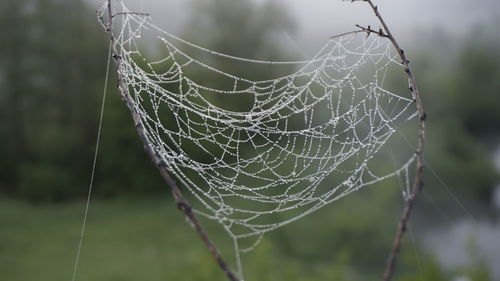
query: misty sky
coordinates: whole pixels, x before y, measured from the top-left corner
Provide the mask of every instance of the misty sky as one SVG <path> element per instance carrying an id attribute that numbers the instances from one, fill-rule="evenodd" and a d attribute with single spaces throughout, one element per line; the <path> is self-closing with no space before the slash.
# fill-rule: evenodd
<path id="1" fill-rule="evenodd" d="M 384 0 L 382 1 L 375 1 L 391 26 L 398 35 L 411 37 L 411 32 L 440 28 L 448 32 L 456 34 L 468 29 L 480 22 L 495 22 L 495 17 L 500 16 L 500 0 Z M 247 0 L 257 3 L 273 1 L 282 3 L 294 18 L 299 28 L 298 34 L 294 36 L 298 39 L 321 40 L 337 33 L 352 29 L 354 24 L 364 24 L 375 23 L 372 13 L 366 3 L 335 0 Z M 195 0 L 125 0 L 127 5 L 141 9 L 151 14 L 154 20 L 160 23 L 162 27 L 177 32 L 189 16 L 189 3 Z"/>
<path id="2" fill-rule="evenodd" d="M 418 42 L 419 34 L 437 32 L 442 32 L 455 37 L 465 34 L 479 24 L 493 25 L 500 24 L 500 0 L 378 0 L 374 0 L 381 12 L 397 37 L 404 43 Z M 283 33 L 283 40 L 287 40 L 299 51 L 309 54 L 325 42 L 330 36 L 355 29 L 354 24 L 379 26 L 371 11 L 366 3 L 335 0 L 247 0 L 253 2 L 257 5 L 262 2 L 273 1 L 280 3 L 287 10 L 294 20 L 297 26 L 297 31 L 293 34 Z M 179 33 L 183 25 L 191 15 L 189 5 L 194 1 L 210 1 L 208 0 L 124 0 L 131 9 L 150 13 L 154 21 L 163 28 L 175 33 Z M 104 0 L 89 0 L 94 6 Z"/>

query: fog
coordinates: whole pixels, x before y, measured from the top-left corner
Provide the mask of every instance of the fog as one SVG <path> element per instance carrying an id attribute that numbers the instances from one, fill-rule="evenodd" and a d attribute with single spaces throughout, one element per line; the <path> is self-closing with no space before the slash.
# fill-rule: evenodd
<path id="1" fill-rule="evenodd" d="M 375 1 L 395 35 L 404 43 L 414 42 L 422 32 L 438 32 L 452 36 L 458 37 L 468 32 L 481 24 L 488 26 L 497 25 L 500 12 L 500 0 L 479 0 L 475 1 L 461 0 L 386 0 L 382 1 Z M 329 37 L 337 34 L 355 29 L 354 24 L 377 26 L 379 25 L 366 3 L 335 0 L 250 0 L 257 5 L 267 2 L 274 2 L 281 3 L 296 23 L 296 32 L 292 34 L 283 34 L 283 40 L 287 40 L 297 48 L 307 53 L 314 51 Z M 182 27 L 190 16 L 190 6 L 197 0 L 123 0 L 131 9 L 150 13 L 154 21 L 163 28 L 175 33 L 181 32 Z M 94 6 L 104 1 L 98 0 L 87 0 Z"/>
<path id="2" fill-rule="evenodd" d="M 441 229 L 428 233 L 425 239 L 426 245 L 429 251 L 434 253 L 444 267 L 450 269 L 461 267 L 465 267 L 469 264 L 476 264 L 482 262 L 489 266 L 491 273 L 494 278 L 500 278 L 500 269 L 497 264 L 500 264 L 500 246 L 498 239 L 500 232 L 500 224 L 497 222 L 486 222 L 482 221 L 476 222 L 464 220 L 451 226 L 447 229 Z"/>

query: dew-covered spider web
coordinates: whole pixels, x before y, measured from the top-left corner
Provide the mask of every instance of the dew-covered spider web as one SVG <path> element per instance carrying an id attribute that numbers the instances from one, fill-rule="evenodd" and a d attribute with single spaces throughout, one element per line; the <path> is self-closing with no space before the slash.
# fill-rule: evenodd
<path id="1" fill-rule="evenodd" d="M 396 177 L 402 178 L 404 188 L 408 190 L 415 154 L 411 153 L 398 164 L 381 165 L 382 153 L 399 127 L 416 116 L 414 101 L 408 92 L 398 93 L 384 87 L 388 76 L 395 72 L 405 73 L 388 39 L 364 33 L 354 33 L 330 39 L 311 59 L 300 61 L 279 61 L 247 59 L 209 50 L 184 40 L 156 26 L 149 17 L 131 12 L 122 4 L 120 13 L 115 13 L 115 46 L 121 58 L 119 70 L 133 100 L 133 107 L 139 114 L 146 131 L 146 138 L 181 187 L 195 199 L 194 206 L 197 214 L 220 223 L 234 240 L 237 254 L 251 250 L 264 234 L 305 216 L 359 189 Z M 142 49 L 145 32 L 152 34 L 160 50 L 157 58 L 145 58 Z M 245 69 L 276 69 L 274 76 L 262 79 L 245 75 Z M 241 241 L 246 239 L 253 241 L 243 247 Z"/>

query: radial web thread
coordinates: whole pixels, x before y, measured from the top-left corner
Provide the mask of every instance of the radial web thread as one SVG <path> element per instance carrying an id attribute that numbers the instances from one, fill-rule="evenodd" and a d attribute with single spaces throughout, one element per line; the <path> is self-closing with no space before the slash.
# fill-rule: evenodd
<path id="1" fill-rule="evenodd" d="M 139 114 L 146 129 L 146 139 L 165 163 L 169 172 L 196 200 L 196 213 L 206 218 L 219 222 L 234 240 L 237 254 L 251 250 L 264 234 L 307 215 L 336 200 L 364 187 L 395 177 L 400 177 L 405 189 L 409 188 L 410 167 L 414 163 L 415 155 L 410 155 L 395 168 L 391 161 L 391 169 L 381 169 L 374 161 L 400 125 L 417 117 L 413 99 L 384 88 L 386 77 L 394 69 L 402 72 L 402 67 L 389 41 L 385 38 L 363 34 L 351 34 L 330 39 L 312 59 L 303 61 L 275 61 L 247 59 L 209 50 L 184 40 L 154 25 L 147 16 L 132 13 L 122 4 L 115 36 L 115 43 L 122 62 L 119 70 L 134 101 L 133 107 Z M 253 66 L 283 68 L 290 73 L 267 79 L 253 79 L 240 74 L 241 69 Z M 155 34 L 162 53 L 161 58 L 152 60 L 142 57 L 141 38 L 145 31 Z M 223 70 L 211 64 L 215 59 L 241 65 L 237 71 Z M 239 248 L 239 240 L 253 238 L 246 248 Z M 199 79 L 201 73 L 211 79 Z"/>

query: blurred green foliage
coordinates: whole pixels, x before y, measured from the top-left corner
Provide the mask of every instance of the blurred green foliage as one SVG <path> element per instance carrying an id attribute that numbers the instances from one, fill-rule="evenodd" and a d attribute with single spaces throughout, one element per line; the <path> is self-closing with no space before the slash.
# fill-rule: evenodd
<path id="1" fill-rule="evenodd" d="M 0 164 L 0 192 L 33 200 L 61 200 L 83 196 L 86 192 L 98 123 L 98 110 L 102 91 L 107 47 L 106 36 L 89 9 L 80 1 L 39 0 L 6 0 L 1 3 L 0 27 L 3 31 L 3 42 L 0 46 L 0 152 L 4 160 Z M 429 118 L 429 144 L 426 158 L 450 186 L 476 198 L 487 199 L 498 178 L 489 157 L 492 147 L 488 140 L 499 135 L 498 122 L 500 114 L 496 107 L 499 103 L 500 84 L 497 78 L 500 72 L 500 57 L 496 52 L 498 45 L 475 40 L 466 44 L 450 62 L 440 66 L 444 50 L 434 50 L 430 53 L 424 53 L 414 60 L 417 74 L 420 79 Z M 266 59 L 285 59 L 290 57 L 278 36 L 280 32 L 294 32 L 293 20 L 275 2 L 258 7 L 244 1 L 215 0 L 208 2 L 194 2 L 192 21 L 187 24 L 185 34 L 208 47 L 239 56 Z M 96 195 L 109 196 L 126 193 L 134 194 L 156 192 L 165 188 L 143 152 L 126 110 L 111 83 L 105 115 L 100 157 L 98 163 Z M 271 67 L 265 70 L 244 68 L 245 75 L 269 77 L 276 74 Z M 201 73 L 192 73 L 199 80 L 215 80 Z M 226 103 L 239 103 L 226 97 L 216 97 Z M 439 182 L 429 176 L 427 182 L 433 185 Z M 222 61 L 220 66 L 223 70 L 226 62 Z"/>
<path id="2" fill-rule="evenodd" d="M 195 233 L 175 210 L 175 206 L 166 199 L 144 197 L 140 199 L 95 200 L 92 204 L 78 271 L 78 280 L 110 281 L 165 280 L 182 280 L 205 281 L 225 280 L 224 276 Z M 387 245 L 390 228 L 380 225 L 379 217 L 391 211 L 375 212 L 366 203 L 368 198 L 356 194 L 341 206 L 329 207 L 324 212 L 312 215 L 308 221 L 316 222 L 303 225 L 293 224 L 265 237 L 254 251 L 243 256 L 246 280 L 275 281 L 317 281 L 321 280 L 360 281 L 379 280 L 385 253 L 372 255 Z M 80 203 L 45 204 L 36 206 L 25 203 L 1 200 L 0 205 L 0 269 L 2 280 L 18 281 L 25 280 L 51 281 L 69 279 L 72 273 L 81 223 L 82 208 Z M 454 272 L 444 272 L 434 259 L 421 251 L 416 254 L 412 241 L 406 241 L 395 280 L 402 281 L 435 281 L 452 280 L 452 276 L 466 276 L 475 281 L 492 281 L 487 268 L 480 264 Z M 227 260 L 233 263 L 233 253 L 227 236 L 222 230 L 208 226 L 212 236 L 222 242 L 218 244 Z M 365 204 L 360 210 L 351 210 L 352 203 Z M 361 226 L 352 228 L 351 236 L 347 233 L 353 220 Z M 288 244 L 285 237 L 293 239 L 293 245 Z M 311 227 L 320 230 L 312 232 Z M 380 248 L 374 252 L 373 247 Z"/>
<path id="3" fill-rule="evenodd" d="M 211 1 L 192 1 L 192 8 L 193 15 L 187 24 L 185 30 L 186 37 L 191 39 L 195 42 L 203 42 L 203 45 L 217 51 L 243 57 L 263 59 L 272 59 L 276 60 L 283 59 L 291 55 L 286 53 L 282 40 L 284 33 L 294 33 L 295 25 L 287 10 L 277 3 L 272 1 L 266 2 L 260 6 L 248 1 L 218 0 Z M 267 79 L 264 72 L 262 79 Z M 240 71 L 248 72 L 248 68 Z"/>
<path id="4" fill-rule="evenodd" d="M 104 80 L 107 52 L 107 37 L 97 22 L 93 12 L 80 1 L 38 0 L 5 0 L 0 3 L 0 27 L 2 31 L 2 42 L 0 46 L 0 150 L 2 157 L 0 164 L 0 192 L 13 196 L 39 201 L 51 201 L 79 197 L 86 194 L 97 129 L 99 108 Z M 103 141 L 101 145 L 104 156 L 100 159 L 98 177 L 104 185 L 96 193 L 102 195 L 112 195 L 126 191 L 148 192 L 162 188 L 155 171 L 151 169 L 130 123 L 127 112 L 121 103 L 114 87 L 110 86 Z"/>
<path id="5" fill-rule="evenodd" d="M 500 41 L 492 41 L 470 35 L 464 42 L 458 42 L 461 47 L 457 47 L 456 55 L 447 55 L 447 49 L 435 50 L 426 50 L 417 56 L 415 67 L 424 96 L 425 107 L 428 114 L 427 146 L 425 154 L 428 164 L 442 179 L 455 192 L 466 201 L 474 201 L 489 202 L 494 187 L 499 180 L 499 175 L 494 166 L 492 154 L 498 144 L 500 133 L 499 121 L 500 113 L 496 108 L 500 102 L 500 56 L 498 52 Z M 433 187 L 443 186 L 429 169 L 425 180 L 426 186 Z M 447 197 L 450 195 L 436 196 Z"/>
<path id="6" fill-rule="evenodd" d="M 108 42 L 92 11 L 80 1 L 48 0 L 1 0 L 0 5 L 0 29 L 2 33 L 0 50 L 0 194 L 35 201 L 63 201 L 86 195 L 96 137 Z M 145 196 L 143 200 L 130 199 L 152 194 L 167 197 L 165 186 L 144 153 L 127 111 L 111 81 L 109 87 L 94 195 L 105 197 L 119 196 L 118 200 L 99 201 L 92 204 L 91 218 L 81 265 L 81 276 L 90 280 L 221 280 L 223 276 L 197 238 L 172 205 Z M 412 62 L 421 86 L 429 119 L 426 160 L 459 197 L 484 205 L 499 178 L 492 164 L 491 152 L 500 134 L 500 66 L 499 43 L 472 37 L 454 55 L 438 49 L 423 50 L 413 56 Z M 393 188 L 378 186 L 352 195 L 314 214 L 309 218 L 269 235 L 256 250 L 244 258 L 248 280 L 374 280 L 380 276 L 401 201 Z M 2 280 L 61 280 L 70 277 L 83 206 L 73 203 L 31 205 L 16 201 L 0 201 L 0 271 Z M 277 32 L 294 30 L 293 20 L 276 4 L 256 7 L 245 1 L 215 0 L 195 3 L 192 10 L 196 15 L 186 28 L 185 35 L 213 49 L 240 56 L 266 59 L 290 58 L 285 47 L 275 40 Z M 413 247 L 403 247 L 402 266 L 397 278 L 402 281 L 434 281 L 449 280 L 457 274 L 443 271 L 437 262 L 423 252 L 416 254 Z M 492 280 L 482 264 L 456 272 L 477 281 Z M 427 171 L 425 184 L 438 191 L 439 181 Z M 264 72 L 244 68 L 245 73 L 256 77 L 276 74 L 270 69 Z M 433 194 L 439 206 L 451 201 L 445 192 Z M 227 241 L 227 237 L 213 227 L 210 232 L 216 240 Z M 225 243 L 219 243 L 229 258 L 232 250 Z M 212 78 L 195 73 L 202 80 Z"/>

